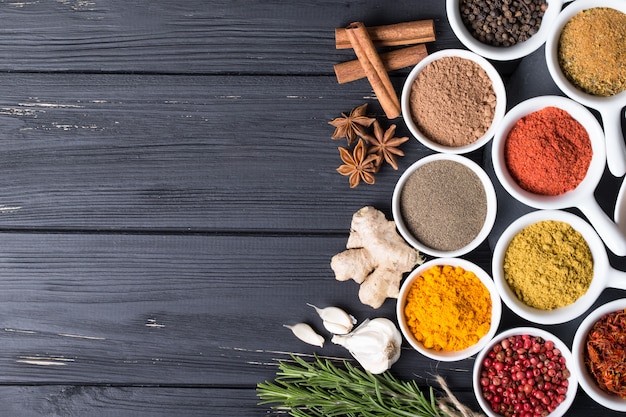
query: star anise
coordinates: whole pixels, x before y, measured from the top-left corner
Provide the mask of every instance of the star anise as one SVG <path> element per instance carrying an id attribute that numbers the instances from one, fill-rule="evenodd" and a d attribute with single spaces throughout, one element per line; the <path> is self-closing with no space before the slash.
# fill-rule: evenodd
<path id="1" fill-rule="evenodd" d="M 374 184 L 375 179 L 373 174 L 377 171 L 379 156 L 375 154 L 368 154 L 366 145 L 360 138 L 352 153 L 347 148 L 339 147 L 340 156 L 344 164 L 337 168 L 337 172 L 345 176 L 349 176 L 350 187 L 355 188 L 361 180 L 369 184 Z"/>
<path id="2" fill-rule="evenodd" d="M 341 139 L 345 137 L 350 145 L 357 140 L 358 136 L 357 130 L 358 126 L 369 127 L 377 119 L 366 116 L 367 103 L 362 105 L 353 109 L 348 116 L 344 113 L 342 113 L 342 117 L 337 118 L 328 123 L 332 125 L 336 128 L 331 138 L 335 140 Z"/>
<path id="3" fill-rule="evenodd" d="M 398 169 L 396 158 L 396 156 L 404 156 L 404 152 L 397 147 L 410 139 L 407 137 L 402 137 L 400 138 L 394 137 L 396 128 L 395 124 L 391 125 L 383 134 L 383 130 L 378 121 L 374 121 L 373 135 L 371 135 L 362 129 L 359 133 L 370 145 L 368 152 L 370 154 L 374 154 L 379 156 L 379 161 L 381 164 L 383 159 L 396 170 Z"/>

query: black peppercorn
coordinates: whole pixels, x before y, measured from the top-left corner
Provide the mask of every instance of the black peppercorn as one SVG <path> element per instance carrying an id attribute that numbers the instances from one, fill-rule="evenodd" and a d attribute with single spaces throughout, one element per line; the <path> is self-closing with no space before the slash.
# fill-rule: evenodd
<path id="1" fill-rule="evenodd" d="M 509 46 L 523 42 L 535 34 L 539 29 L 543 15 L 547 7 L 546 0 L 460 0 L 459 6 L 463 23 L 474 37 L 483 43 L 494 46 Z"/>

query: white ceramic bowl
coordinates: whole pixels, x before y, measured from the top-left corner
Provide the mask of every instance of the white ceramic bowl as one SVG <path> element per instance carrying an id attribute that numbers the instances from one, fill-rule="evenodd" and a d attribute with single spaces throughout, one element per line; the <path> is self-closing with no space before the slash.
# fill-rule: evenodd
<path id="1" fill-rule="evenodd" d="M 560 96 L 539 96 L 524 101 L 515 106 L 505 115 L 496 132 L 492 144 L 492 156 L 494 171 L 499 181 L 507 192 L 519 201 L 531 207 L 542 209 L 559 209 L 574 207 L 580 209 L 597 231 L 611 251 L 620 256 L 626 256 L 626 239 L 612 219 L 604 212 L 595 199 L 594 192 L 603 175 L 606 164 L 606 150 L 602 128 L 591 112 L 582 105 L 571 99 Z M 567 112 L 587 130 L 591 143 L 593 156 L 585 178 L 575 189 L 560 195 L 554 196 L 539 195 L 522 189 L 511 176 L 507 169 L 504 154 L 505 145 L 508 134 L 517 121 L 525 116 L 548 106 L 557 107 Z"/>
<path id="2" fill-rule="evenodd" d="M 567 346 L 557 337 L 551 333 L 544 330 L 532 327 L 520 327 L 507 330 L 495 336 L 491 341 L 477 356 L 474 364 L 473 373 L 473 387 L 476 398 L 480 406 L 488 417 L 501 417 L 501 415 L 493 412 L 487 401 L 482 396 L 480 384 L 482 365 L 485 358 L 494 345 L 511 336 L 522 335 L 528 334 L 528 335 L 541 337 L 546 341 L 550 341 L 554 342 L 555 347 L 559 349 L 566 362 L 566 366 L 570 372 L 568 389 L 566 393 L 566 398 L 553 412 L 549 414 L 549 417 L 559 417 L 564 415 L 571 406 L 575 398 L 578 386 L 578 379 L 573 365 L 575 362 L 572 354 Z"/>
<path id="3" fill-rule="evenodd" d="M 431 149 L 439 152 L 459 154 L 471 152 L 483 146 L 493 137 L 496 127 L 506 112 L 506 92 L 504 84 L 500 75 L 493 65 L 482 57 L 472 52 L 466 50 L 452 49 L 446 49 L 431 54 L 418 63 L 410 72 L 403 86 L 401 97 L 401 103 L 403 118 L 409 130 L 414 137 L 424 145 Z M 426 66 L 435 61 L 445 57 L 457 57 L 470 60 L 478 64 L 486 72 L 490 79 L 496 96 L 496 104 L 494 117 L 491 125 L 482 137 L 467 145 L 461 146 L 446 146 L 432 140 L 422 133 L 411 117 L 411 109 L 410 102 L 411 88 L 415 80 L 419 74 Z"/>
<path id="4" fill-rule="evenodd" d="M 454 33 L 465 46 L 472 51 L 486 58 L 501 61 L 506 61 L 518 59 L 530 54 L 542 46 L 546 40 L 553 24 L 566 1 L 560 0 L 547 0 L 548 7 L 544 14 L 539 31 L 534 35 L 524 42 L 508 47 L 502 47 L 492 46 L 481 42 L 472 36 L 469 29 L 464 25 L 461 16 L 460 5 L 460 0 L 446 0 L 446 11 L 449 22 Z"/>
<path id="5" fill-rule="evenodd" d="M 572 320 L 581 315 L 590 308 L 604 290 L 609 287 L 622 289 L 626 289 L 626 272 L 614 269 L 610 265 L 604 244 L 591 226 L 580 217 L 572 213 L 559 210 L 538 210 L 522 216 L 508 226 L 502 234 L 495 245 L 492 260 L 492 271 L 495 284 L 504 303 L 515 313 L 521 317 L 532 322 L 545 325 L 558 324 Z M 505 253 L 513 237 L 526 227 L 544 220 L 550 220 L 566 222 L 582 235 L 590 248 L 593 259 L 593 277 L 589 288 L 586 293 L 573 303 L 567 306 L 551 310 L 544 310 L 532 307 L 520 300 L 509 286 L 504 276 L 503 264 Z"/>
<path id="6" fill-rule="evenodd" d="M 426 262 L 418 267 L 406 278 L 401 287 L 396 306 L 396 313 L 400 329 L 404 337 L 412 347 L 425 356 L 435 360 L 450 362 L 465 359 L 479 352 L 492 338 L 495 334 L 500 323 L 502 311 L 501 301 L 493 281 L 489 275 L 481 268 L 475 264 L 466 260 L 458 258 L 440 258 Z M 488 332 L 474 345 L 459 351 L 438 351 L 431 349 L 425 348 L 421 342 L 417 341 L 406 323 L 404 311 L 404 307 L 408 293 L 415 280 L 425 271 L 436 265 L 444 265 L 459 266 L 466 270 L 472 272 L 476 275 L 489 291 L 491 298 L 492 309 L 491 314 L 491 326 Z M 436 320 L 435 316 L 432 320 Z"/>
<path id="7" fill-rule="evenodd" d="M 602 318 L 603 315 L 626 308 L 626 299 L 619 299 L 603 305 L 592 311 L 581 323 L 575 335 L 572 346 L 572 352 L 574 359 L 574 363 L 578 376 L 580 384 L 583 389 L 593 400 L 607 408 L 617 411 L 626 412 L 626 400 L 610 394 L 599 388 L 596 382 L 587 369 L 584 363 L 585 340 L 589 332 L 595 323 Z"/>
<path id="8" fill-rule="evenodd" d="M 580 11 L 598 7 L 608 7 L 626 13 L 626 2 L 622 0 L 577 0 L 563 10 L 550 28 L 550 32 L 546 40 L 546 63 L 550 74 L 556 85 L 568 96 L 586 106 L 595 109 L 601 114 L 605 131 L 608 167 L 613 176 L 622 177 L 626 172 L 626 147 L 621 127 L 621 120 L 623 116 L 623 110 L 626 105 L 626 91 L 609 97 L 596 96 L 582 92 L 565 77 L 558 62 L 558 46 L 561 33 L 565 25 Z"/>
<path id="9" fill-rule="evenodd" d="M 442 257 L 457 257 L 467 253 L 474 249 L 486 239 L 490 232 L 495 222 L 497 209 L 497 200 L 495 190 L 490 178 L 480 166 L 471 160 L 461 155 L 437 153 L 422 158 L 410 166 L 403 174 L 398 181 L 394 189 L 392 197 L 392 212 L 396 226 L 400 234 L 408 243 L 422 252 L 433 256 Z M 417 169 L 430 162 L 445 160 L 457 162 L 472 170 L 478 177 L 482 183 L 485 193 L 487 205 L 487 211 L 485 220 L 482 228 L 473 240 L 463 247 L 450 251 L 446 251 L 430 248 L 413 236 L 407 227 L 403 219 L 401 207 L 401 196 L 403 188 L 407 180 Z"/>

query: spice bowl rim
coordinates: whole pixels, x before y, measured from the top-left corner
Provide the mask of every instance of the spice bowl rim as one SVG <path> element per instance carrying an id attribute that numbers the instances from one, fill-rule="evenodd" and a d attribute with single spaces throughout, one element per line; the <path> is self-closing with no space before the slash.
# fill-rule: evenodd
<path id="1" fill-rule="evenodd" d="M 567 97 L 554 95 L 544 95 L 523 100 L 508 111 L 496 130 L 492 144 L 492 159 L 494 171 L 500 183 L 510 195 L 519 201 L 529 206 L 541 209 L 557 209 L 577 206 L 583 193 L 587 198 L 593 198 L 593 193 L 603 175 L 606 164 L 606 151 L 603 130 L 596 118 L 588 109 L 579 103 Z M 522 189 L 511 176 L 507 168 L 504 153 L 505 144 L 509 133 L 517 121 L 528 115 L 547 107 L 555 107 L 565 111 L 583 126 L 589 135 L 593 154 L 590 165 L 584 178 L 576 188 L 563 194 L 555 196 L 546 196 L 533 193 Z"/>
<path id="2" fill-rule="evenodd" d="M 394 222 L 399 233 L 410 245 L 422 252 L 429 255 L 439 257 L 457 257 L 465 254 L 476 248 L 487 238 L 495 223 L 497 210 L 497 199 L 495 189 L 491 179 L 480 165 L 465 156 L 455 154 L 435 153 L 424 157 L 418 160 L 406 169 L 397 182 L 394 188 L 392 196 L 392 211 Z M 427 246 L 412 235 L 406 226 L 403 219 L 400 200 L 403 188 L 410 175 L 414 173 L 420 167 L 430 162 L 443 160 L 453 161 L 459 163 L 472 170 L 478 177 L 485 191 L 487 212 L 485 218 L 482 228 L 472 241 L 463 247 L 450 251 L 438 250 Z"/>
<path id="3" fill-rule="evenodd" d="M 619 0 L 576 0 L 570 5 L 562 10 L 551 26 L 550 31 L 546 39 L 545 55 L 547 68 L 551 77 L 559 89 L 568 96 L 574 100 L 590 107 L 598 109 L 613 109 L 619 103 L 626 106 L 626 90 L 611 96 L 598 96 L 586 93 L 579 89 L 565 77 L 558 60 L 558 46 L 561 33 L 565 25 L 578 13 L 586 9 L 608 7 L 622 12 L 626 14 L 626 2 Z"/>
<path id="4" fill-rule="evenodd" d="M 543 95 L 524 100 L 508 111 L 497 130 L 492 143 L 491 155 L 493 170 L 499 182 L 508 193 L 517 200 L 531 207 L 539 209 L 561 209 L 571 207 L 579 208 L 599 234 L 609 249 L 618 256 L 626 256 L 626 237 L 615 222 L 602 210 L 595 197 L 595 190 L 603 177 L 607 161 L 608 152 L 606 146 L 604 132 L 598 120 L 587 107 L 568 97 L 553 95 Z M 507 168 L 504 153 L 508 134 L 517 121 L 527 115 L 546 107 L 556 107 L 565 111 L 583 126 L 588 133 L 592 149 L 592 156 L 590 164 L 583 179 L 575 188 L 560 195 L 541 195 L 522 189 L 512 177 Z"/>
<path id="5" fill-rule="evenodd" d="M 568 380 L 568 388 L 565 401 L 560 404 L 553 412 L 549 414 L 549 417 L 561 417 L 568 411 L 575 399 L 579 382 L 578 376 L 575 367 L 571 366 L 576 362 L 571 351 L 561 338 L 546 330 L 530 326 L 521 326 L 505 330 L 495 335 L 490 341 L 477 355 L 474 363 L 472 375 L 473 383 L 472 383 L 475 396 L 481 408 L 488 417 L 501 417 L 501 415 L 493 412 L 487 402 L 482 396 L 480 385 L 480 374 L 482 367 L 483 360 L 488 353 L 490 348 L 504 339 L 511 336 L 528 334 L 541 337 L 545 340 L 550 340 L 554 342 L 555 347 L 559 349 L 566 360 L 566 365 L 571 374 Z"/>
<path id="6" fill-rule="evenodd" d="M 522 58 L 532 53 L 538 49 L 546 42 L 552 25 L 561 11 L 563 4 L 572 0 L 547 0 L 548 7 L 544 13 L 539 30 L 535 34 L 525 41 L 509 47 L 501 47 L 489 45 L 481 42 L 472 35 L 469 30 L 462 21 L 459 0 L 446 0 L 446 15 L 449 23 L 454 33 L 464 46 L 475 53 L 488 59 L 500 61 L 511 61 Z"/>
<path id="7" fill-rule="evenodd" d="M 621 298 L 601 305 L 589 313 L 581 323 L 575 333 L 572 345 L 572 353 L 574 358 L 574 362 L 580 385 L 585 392 L 592 400 L 605 407 L 613 410 L 622 412 L 626 411 L 626 400 L 605 392 L 599 388 L 595 381 L 586 368 L 584 361 L 584 345 L 586 336 L 594 324 L 605 314 L 620 310 L 626 308 L 626 298 Z"/>
<path id="8" fill-rule="evenodd" d="M 507 93 L 501 76 L 492 64 L 485 58 L 471 51 L 460 49 L 443 49 L 430 54 L 414 66 L 408 75 L 404 82 L 401 93 L 401 108 L 404 121 L 412 136 L 425 146 L 435 151 L 444 153 L 455 154 L 464 154 L 479 149 L 490 141 L 494 134 L 496 128 L 506 112 Z M 457 57 L 470 60 L 479 65 L 487 74 L 491 81 L 494 92 L 496 96 L 496 103 L 494 116 L 490 126 L 482 137 L 469 144 L 455 147 L 443 145 L 432 140 L 423 134 L 411 117 L 411 107 L 410 103 L 411 87 L 418 75 L 426 66 L 435 61 L 447 57 Z"/>
<path id="9" fill-rule="evenodd" d="M 502 303 L 499 293 L 496 288 L 490 275 L 482 268 L 476 264 L 465 259 L 454 257 L 446 257 L 433 259 L 424 263 L 412 271 L 402 283 L 396 304 L 396 316 L 400 330 L 405 340 L 418 352 L 431 359 L 446 362 L 458 361 L 469 358 L 477 353 L 487 345 L 496 333 L 501 321 L 502 311 Z M 425 348 L 423 344 L 415 339 L 407 325 L 404 316 L 404 306 L 406 297 L 415 279 L 423 272 L 436 265 L 448 265 L 461 267 L 467 271 L 473 272 L 480 280 L 490 293 L 492 307 L 491 316 L 491 323 L 489 331 L 475 344 L 465 349 L 458 351 L 450 351 L 446 352 Z"/>
<path id="10" fill-rule="evenodd" d="M 609 260 L 604 244 L 591 225 L 582 218 L 575 214 L 561 210 L 536 210 L 521 216 L 510 224 L 499 237 L 493 250 L 492 261 L 492 272 L 495 285 L 503 302 L 517 315 L 531 322 L 545 325 L 560 324 L 570 321 L 580 316 L 596 302 L 601 292 L 608 287 L 615 287 L 620 288 L 626 285 L 620 282 L 625 277 L 626 273 L 615 270 L 609 265 Z M 526 227 L 541 221 L 561 221 L 567 223 L 582 235 L 591 250 L 593 261 L 593 276 L 588 290 L 572 304 L 552 310 L 543 310 L 529 306 L 517 297 L 506 281 L 503 270 L 504 256 L 509 244 L 513 237 Z"/>
<path id="11" fill-rule="evenodd" d="M 626 3 L 621 0 L 578 0 L 562 10 L 552 26 L 551 31 L 546 40 L 545 53 L 545 59 L 547 68 L 552 80 L 563 93 L 572 99 L 599 112 L 602 120 L 606 138 L 608 168 L 614 176 L 621 177 L 626 173 L 626 150 L 621 124 L 623 109 L 626 105 L 626 90 L 611 96 L 597 96 L 583 92 L 567 79 L 560 66 L 558 56 L 558 46 L 563 28 L 577 13 L 588 9 L 605 7 L 614 9 L 626 14 Z"/>

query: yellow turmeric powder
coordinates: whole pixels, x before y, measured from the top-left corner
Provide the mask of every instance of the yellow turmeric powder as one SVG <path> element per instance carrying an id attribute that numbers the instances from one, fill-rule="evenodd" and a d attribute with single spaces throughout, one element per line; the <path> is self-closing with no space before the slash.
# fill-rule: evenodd
<path id="1" fill-rule="evenodd" d="M 489 331 L 491 323 L 491 300 L 489 291 L 475 274 L 458 266 L 444 265 L 434 265 L 415 279 L 408 293 L 404 309 L 407 324 L 418 341 L 429 349 L 448 351 L 456 351 L 465 349 L 473 345 Z"/>

